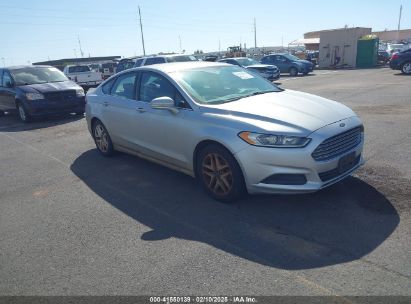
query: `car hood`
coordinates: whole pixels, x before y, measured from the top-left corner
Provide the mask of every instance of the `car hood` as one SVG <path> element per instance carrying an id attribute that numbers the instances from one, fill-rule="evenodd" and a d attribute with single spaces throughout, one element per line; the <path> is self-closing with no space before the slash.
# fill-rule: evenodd
<path id="1" fill-rule="evenodd" d="M 305 65 L 313 65 L 310 61 L 304 60 L 297 60 L 299 61 L 295 61 L 301 63 Z"/>
<path id="2" fill-rule="evenodd" d="M 81 87 L 75 83 L 71 81 L 64 81 L 62 82 L 45 83 L 39 84 L 34 84 L 19 86 L 19 88 L 25 92 L 44 93 L 60 91 L 69 90 L 74 90 L 81 89 Z"/>
<path id="3" fill-rule="evenodd" d="M 305 136 L 320 128 L 333 123 L 356 115 L 351 109 L 337 102 L 314 95 L 306 93 L 290 90 L 264 94 L 245 98 L 224 104 L 203 106 L 202 111 L 213 116 L 217 115 L 246 124 L 251 125 L 260 130 L 269 131 L 283 132 L 287 134 L 296 134 Z"/>
<path id="4" fill-rule="evenodd" d="M 250 65 L 245 68 L 251 68 L 260 69 L 264 68 L 265 69 L 276 69 L 278 68 L 274 65 L 260 64 L 253 64 L 255 65 Z"/>

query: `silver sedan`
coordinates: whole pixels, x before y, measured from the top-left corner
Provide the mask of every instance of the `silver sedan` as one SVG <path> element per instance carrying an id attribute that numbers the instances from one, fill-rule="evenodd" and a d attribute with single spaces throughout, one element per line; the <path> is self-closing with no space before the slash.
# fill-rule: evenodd
<path id="1" fill-rule="evenodd" d="M 235 200 L 245 193 L 303 193 L 316 191 L 342 180 L 363 164 L 362 152 L 364 139 L 362 122 L 352 110 L 337 102 L 306 93 L 282 89 L 261 77 L 242 68 L 222 63 L 190 62 L 157 65 L 127 70 L 108 79 L 95 90 L 87 94 L 86 115 L 89 130 L 100 153 L 110 157 L 116 150 L 136 155 L 190 175 L 197 178 L 207 193 L 217 200 L 224 201 Z"/>

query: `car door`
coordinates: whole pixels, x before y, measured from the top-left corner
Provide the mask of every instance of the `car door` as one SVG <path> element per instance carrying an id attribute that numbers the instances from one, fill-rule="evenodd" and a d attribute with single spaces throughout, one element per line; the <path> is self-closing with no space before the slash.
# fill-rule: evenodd
<path id="1" fill-rule="evenodd" d="M 141 126 L 137 129 L 134 127 L 135 121 L 139 119 L 140 114 L 145 112 L 136 100 L 136 84 L 139 74 L 139 72 L 134 71 L 122 74 L 115 79 L 108 94 L 102 94 L 101 100 L 102 104 L 102 119 L 115 145 L 123 146 L 132 149 L 136 148 L 134 145 L 135 139 L 141 131 Z"/>
<path id="2" fill-rule="evenodd" d="M 275 65 L 279 68 L 281 73 L 288 73 L 289 69 L 289 64 L 288 66 L 287 60 L 284 56 L 280 55 L 275 55 L 273 56 L 274 60 L 274 65 Z"/>
<path id="3" fill-rule="evenodd" d="M 157 159 L 177 166 L 183 168 L 189 168 L 189 158 L 186 152 L 185 140 L 190 137 L 190 129 L 187 125 L 186 117 L 193 114 L 193 112 L 176 87 L 164 76 L 152 71 L 143 71 L 139 82 L 138 101 L 147 105 L 147 111 L 141 115 L 141 120 L 135 122 L 133 128 L 139 128 L 144 127 L 144 134 L 138 138 L 139 144 L 143 146 L 144 152 L 150 156 Z M 171 111 L 163 109 L 155 109 L 151 108 L 150 103 L 154 98 L 166 96 L 172 98 L 175 102 L 175 106 L 179 109 L 178 113 L 172 113 Z"/>
<path id="4" fill-rule="evenodd" d="M 13 79 L 11 75 L 8 70 L 3 70 L 2 74 L 0 78 L 0 108 L 5 111 L 11 110 L 15 110 L 16 107 L 15 102 L 15 94 L 14 83 Z"/>

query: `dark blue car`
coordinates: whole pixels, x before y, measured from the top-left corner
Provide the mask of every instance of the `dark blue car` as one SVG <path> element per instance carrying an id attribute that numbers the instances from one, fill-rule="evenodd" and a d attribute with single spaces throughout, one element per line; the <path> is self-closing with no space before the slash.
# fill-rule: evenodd
<path id="1" fill-rule="evenodd" d="M 17 111 L 20 119 L 24 122 L 28 122 L 33 117 L 55 114 L 74 113 L 79 114 L 84 114 L 85 104 L 85 94 L 83 89 L 78 85 L 70 80 L 59 70 L 51 66 L 15 66 L 17 67 L 0 68 L 0 113 Z"/>
<path id="2" fill-rule="evenodd" d="M 300 73 L 306 75 L 313 71 L 314 65 L 310 62 L 306 60 L 302 60 L 297 57 L 287 53 L 282 53 L 278 54 L 273 54 L 264 56 L 260 61 L 263 64 L 275 65 L 280 69 L 281 73 L 288 73 L 292 76 L 296 76 Z"/>
<path id="3" fill-rule="evenodd" d="M 391 58 L 390 63 L 391 70 L 392 69 L 397 70 L 401 70 L 402 73 L 409 75 L 411 74 L 411 49 L 409 49 L 398 53 L 394 53 Z"/>

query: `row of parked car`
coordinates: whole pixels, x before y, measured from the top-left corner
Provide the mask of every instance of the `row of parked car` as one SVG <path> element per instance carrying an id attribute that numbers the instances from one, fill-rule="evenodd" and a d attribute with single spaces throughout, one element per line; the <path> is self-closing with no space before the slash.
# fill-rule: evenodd
<path id="1" fill-rule="evenodd" d="M 296 76 L 299 74 L 306 75 L 314 70 L 314 63 L 302 59 L 287 53 L 280 53 L 278 54 L 272 54 L 264 56 L 259 62 L 251 58 L 245 57 L 224 58 L 219 60 L 215 59 L 217 61 L 239 66 L 258 72 L 262 76 L 270 80 L 275 80 L 279 78 L 281 73 L 287 73 L 292 76 Z M 127 58 L 120 60 L 120 61 L 117 67 L 117 72 L 136 67 L 157 64 L 175 62 L 179 62 L 198 61 L 196 57 L 189 55 L 157 55 L 159 56 L 154 56 L 138 58 Z"/>
<path id="2" fill-rule="evenodd" d="M 46 66 L 20 66 L 0 69 L 0 116 L 5 112 L 17 110 L 21 120 L 27 122 L 33 117 L 52 114 L 73 112 L 79 114 L 84 113 L 85 95 L 85 90 L 91 87 L 96 87 L 104 81 L 101 71 L 95 71 L 90 65 L 69 65 L 64 68 L 63 73 L 54 67 Z M 225 58 L 218 61 L 244 68 L 258 74 L 271 81 L 278 79 L 281 73 L 288 73 L 293 76 L 300 74 L 306 75 L 313 70 L 313 64 L 289 54 L 275 54 L 264 56 L 260 62 L 247 57 Z M 121 60 L 116 69 L 117 73 L 131 68 L 166 63 L 199 61 L 195 56 L 178 54 L 176 55 L 163 55 Z"/>

